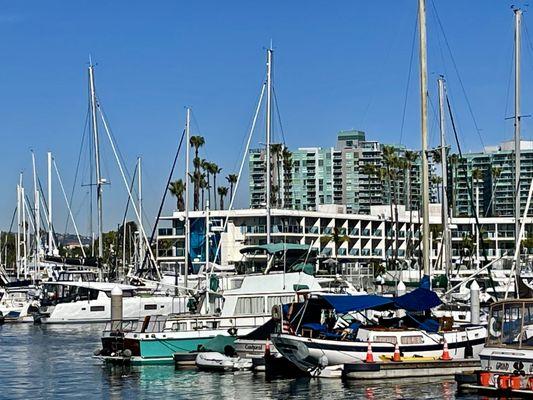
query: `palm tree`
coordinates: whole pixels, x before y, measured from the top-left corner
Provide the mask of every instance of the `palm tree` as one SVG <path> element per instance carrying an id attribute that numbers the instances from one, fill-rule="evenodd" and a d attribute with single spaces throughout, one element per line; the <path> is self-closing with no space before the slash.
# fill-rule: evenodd
<path id="1" fill-rule="evenodd" d="M 224 198 L 228 193 L 228 188 L 226 187 L 218 187 L 218 189 L 217 190 L 220 197 L 220 209 L 223 210 L 224 208 Z"/>
<path id="2" fill-rule="evenodd" d="M 334 227 L 331 235 L 322 236 L 320 239 L 322 245 L 326 245 L 330 242 L 333 242 L 335 246 L 335 259 L 338 265 L 338 250 L 341 245 L 346 242 L 349 241 L 349 237 L 345 234 L 341 234 L 338 228 Z"/>
<path id="3" fill-rule="evenodd" d="M 213 187 L 214 203 L 215 207 L 214 208 L 216 209 L 217 198 L 216 195 L 216 187 L 217 189 L 216 182 L 216 176 L 223 170 L 215 163 L 209 163 L 209 171 L 213 176 Z"/>
<path id="4" fill-rule="evenodd" d="M 397 191 L 393 189 L 398 179 L 399 159 L 396 153 L 396 150 L 393 146 L 385 145 L 382 150 L 382 156 L 384 168 L 381 169 L 381 177 L 387 184 L 389 192 L 389 197 L 391 217 L 391 227 L 394 231 L 394 236 L 393 261 L 396 266 L 398 243 L 398 235 L 397 222 L 398 218 L 397 197 Z"/>
<path id="5" fill-rule="evenodd" d="M 205 209 L 205 189 L 208 189 L 209 191 L 208 183 L 206 179 L 206 174 L 201 174 L 201 178 L 199 183 L 199 187 L 201 191 L 201 201 L 202 209 Z"/>
<path id="6" fill-rule="evenodd" d="M 236 174 L 229 174 L 226 178 L 230 186 L 230 201 L 233 197 L 233 194 L 234 184 L 235 186 L 238 180 L 238 175 Z"/>
<path id="7" fill-rule="evenodd" d="M 197 189 L 193 191 L 193 206 L 195 211 L 199 209 L 199 192 L 198 188 L 200 187 L 200 183 L 202 179 L 202 175 L 200 171 L 196 171 L 192 174 L 189 174 L 190 181 L 192 182 L 194 187 Z"/>
<path id="8" fill-rule="evenodd" d="M 210 167 L 211 163 L 208 160 L 202 159 L 201 163 L 201 167 L 204 171 L 207 179 L 207 183 L 206 190 L 207 188 L 208 201 L 210 205 L 211 206 L 212 206 L 211 202 L 211 198 L 210 187 L 211 189 L 210 180 Z"/>
<path id="9" fill-rule="evenodd" d="M 195 153 L 195 158 L 198 158 L 199 148 L 205 145 L 205 141 L 204 137 L 200 136 L 191 136 L 190 139 L 190 146 L 193 147 L 194 147 Z"/>
<path id="10" fill-rule="evenodd" d="M 172 195 L 176 197 L 177 205 L 177 210 L 180 211 L 184 211 L 185 207 L 185 203 L 183 195 L 185 191 L 185 185 L 182 179 L 178 180 L 170 183 L 168 189 Z"/>

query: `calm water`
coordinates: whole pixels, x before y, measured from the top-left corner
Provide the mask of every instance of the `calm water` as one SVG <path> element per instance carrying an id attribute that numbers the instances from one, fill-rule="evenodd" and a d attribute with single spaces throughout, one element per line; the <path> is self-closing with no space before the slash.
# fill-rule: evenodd
<path id="1" fill-rule="evenodd" d="M 36 326 L 29 324 L 0 325 L 0 399 L 77 398 L 144 399 L 148 398 L 197 399 L 292 399 L 320 398 L 325 399 L 456 399 L 456 386 L 452 380 L 445 381 L 387 382 L 380 384 L 343 383 L 339 380 L 284 379 L 267 382 L 262 374 L 255 374 L 247 372 L 231 374 L 206 373 L 193 371 L 175 371 L 172 366 L 157 366 L 133 367 L 128 369 L 106 367 L 92 357 L 93 351 L 98 348 L 101 326 L 93 325 L 58 326 Z M 477 397 L 460 397 L 465 400 L 477 399 Z"/>

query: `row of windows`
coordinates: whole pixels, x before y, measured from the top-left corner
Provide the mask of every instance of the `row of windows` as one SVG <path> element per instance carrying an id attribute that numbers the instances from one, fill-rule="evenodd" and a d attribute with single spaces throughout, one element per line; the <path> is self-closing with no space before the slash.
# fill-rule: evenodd
<path id="1" fill-rule="evenodd" d="M 295 296 L 290 295 L 286 296 L 270 296 L 266 298 L 266 309 L 265 306 L 265 297 L 261 296 L 249 297 L 242 297 L 238 298 L 235 310 L 235 315 L 262 314 L 271 310 L 274 305 L 279 305 L 289 303 L 293 301 L 294 297 Z"/>

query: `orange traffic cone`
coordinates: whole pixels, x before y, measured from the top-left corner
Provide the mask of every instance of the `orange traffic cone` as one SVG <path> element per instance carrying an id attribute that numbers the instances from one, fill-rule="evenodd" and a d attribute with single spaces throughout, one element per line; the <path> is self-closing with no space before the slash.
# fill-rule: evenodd
<path id="1" fill-rule="evenodd" d="M 374 363 L 374 361 L 371 344 L 370 340 L 368 340 L 368 344 L 366 357 L 365 362 L 370 363 Z"/>
<path id="2" fill-rule="evenodd" d="M 440 356 L 440 360 L 452 360 L 452 358 L 449 353 L 448 346 L 446 339 L 444 339 L 443 348 L 443 352 L 441 358 Z"/>
<path id="3" fill-rule="evenodd" d="M 265 358 L 270 356 L 270 342 L 267 341 L 265 344 L 265 349 L 264 356 Z"/>
<path id="4" fill-rule="evenodd" d="M 395 348 L 393 356 L 392 361 L 397 362 L 402 362 L 398 343 L 396 343 L 395 346 Z"/>

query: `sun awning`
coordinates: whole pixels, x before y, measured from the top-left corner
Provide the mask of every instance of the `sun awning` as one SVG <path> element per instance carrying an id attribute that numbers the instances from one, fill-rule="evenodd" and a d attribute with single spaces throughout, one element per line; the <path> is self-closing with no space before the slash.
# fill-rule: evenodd
<path id="1" fill-rule="evenodd" d="M 370 309 L 378 310 L 393 309 L 403 309 L 407 311 L 426 311 L 443 303 L 434 292 L 429 289 L 418 288 L 413 291 L 401 296 L 394 298 L 375 295 L 328 295 L 322 296 L 324 300 L 328 302 L 339 314 Z"/>
<path id="2" fill-rule="evenodd" d="M 356 296 L 352 295 L 326 295 L 322 297 L 339 313 L 344 313 L 369 309 L 386 309 L 394 306 L 393 298 L 387 298 L 375 295 L 360 295 Z"/>
<path id="3" fill-rule="evenodd" d="M 430 290 L 423 288 L 417 288 L 417 289 L 398 297 L 393 300 L 397 308 L 404 309 L 408 311 L 425 311 L 435 307 L 442 303 L 436 293 Z"/>
<path id="4" fill-rule="evenodd" d="M 298 250 L 304 252 L 309 250 L 310 246 L 306 244 L 282 243 L 271 243 L 269 244 L 253 246 L 248 246 L 240 250 L 241 254 L 249 253 L 257 251 L 264 251 L 270 254 L 276 254 L 274 253 L 289 251 L 294 250 Z"/>

